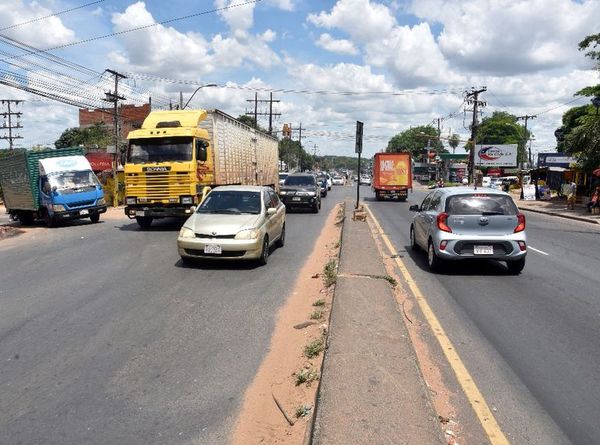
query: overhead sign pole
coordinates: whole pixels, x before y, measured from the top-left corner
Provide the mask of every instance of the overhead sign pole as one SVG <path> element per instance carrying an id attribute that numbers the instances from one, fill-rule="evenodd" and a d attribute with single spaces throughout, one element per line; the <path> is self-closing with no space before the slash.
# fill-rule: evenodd
<path id="1" fill-rule="evenodd" d="M 360 190 L 361 163 L 362 146 L 363 132 L 363 123 L 359 121 L 356 121 L 356 132 L 355 151 L 358 155 L 358 166 L 357 179 L 358 177 L 357 186 L 357 195 L 355 209 L 359 208 Z"/>

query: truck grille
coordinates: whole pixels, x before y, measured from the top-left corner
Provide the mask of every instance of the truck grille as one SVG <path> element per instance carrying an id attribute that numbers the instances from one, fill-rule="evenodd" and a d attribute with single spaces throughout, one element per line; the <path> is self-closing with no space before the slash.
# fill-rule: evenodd
<path id="1" fill-rule="evenodd" d="M 70 209 L 76 208 L 92 206 L 93 205 L 95 201 L 93 200 L 88 200 L 84 201 L 80 201 L 69 203 L 67 205 Z"/>
<path id="2" fill-rule="evenodd" d="M 191 182 L 188 173 L 184 172 L 185 174 L 174 172 L 147 172 L 149 173 L 129 174 L 125 178 L 126 186 L 126 195 L 131 196 L 145 197 L 151 200 L 165 200 L 169 198 L 177 198 L 182 195 L 189 195 Z"/>

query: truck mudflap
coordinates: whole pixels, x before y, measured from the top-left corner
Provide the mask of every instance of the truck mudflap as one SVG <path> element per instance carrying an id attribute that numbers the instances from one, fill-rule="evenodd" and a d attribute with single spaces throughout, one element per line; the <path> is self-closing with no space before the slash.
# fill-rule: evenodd
<path id="1" fill-rule="evenodd" d="M 169 217 L 186 218 L 190 216 L 193 212 L 190 206 L 151 206 L 153 207 L 145 206 L 125 206 L 125 215 L 131 219 L 140 218 L 148 218 L 157 219 Z"/>
<path id="2" fill-rule="evenodd" d="M 68 220 L 86 218 L 92 215 L 104 213 L 106 212 L 107 208 L 106 206 L 96 206 L 83 209 L 73 210 L 61 212 L 53 212 L 52 216 L 56 221 L 63 220 Z"/>

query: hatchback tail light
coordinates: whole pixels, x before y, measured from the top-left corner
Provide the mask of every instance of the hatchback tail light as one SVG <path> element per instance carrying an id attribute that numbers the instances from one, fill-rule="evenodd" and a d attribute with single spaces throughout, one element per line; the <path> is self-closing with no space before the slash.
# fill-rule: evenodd
<path id="1" fill-rule="evenodd" d="M 452 229 L 447 225 L 448 213 L 443 212 L 437 215 L 437 226 L 439 230 L 450 233 L 452 232 Z"/>
<path id="2" fill-rule="evenodd" d="M 525 230 L 526 226 L 526 219 L 524 214 L 520 213 L 518 213 L 517 216 L 518 223 L 514 230 L 514 233 L 520 232 Z"/>
<path id="3" fill-rule="evenodd" d="M 523 241 L 518 241 L 518 245 L 519 245 L 521 251 L 526 251 L 527 247 L 525 242 Z"/>

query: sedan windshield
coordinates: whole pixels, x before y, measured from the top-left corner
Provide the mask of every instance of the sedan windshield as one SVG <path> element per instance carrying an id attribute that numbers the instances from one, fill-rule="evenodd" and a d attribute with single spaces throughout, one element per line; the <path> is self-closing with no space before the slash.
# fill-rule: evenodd
<path id="1" fill-rule="evenodd" d="M 315 183 L 315 178 L 312 176 L 305 175 L 307 176 L 288 176 L 285 181 L 284 185 L 295 186 L 313 186 Z"/>
<path id="2" fill-rule="evenodd" d="M 170 162 L 183 162 L 192 160 L 192 137 L 173 137 L 171 138 L 161 138 L 133 139 L 130 143 L 130 147 L 129 162 L 136 164 L 147 163 Z"/>
<path id="3" fill-rule="evenodd" d="M 510 197 L 502 195 L 484 194 L 460 195 L 449 197 L 446 203 L 446 212 L 452 215 L 517 215 L 518 209 Z"/>
<path id="4" fill-rule="evenodd" d="M 253 214 L 259 214 L 261 210 L 261 201 L 259 192 L 249 191 L 221 191 L 215 190 L 209 194 L 197 210 L 198 213 L 240 214 L 246 213 Z"/>

